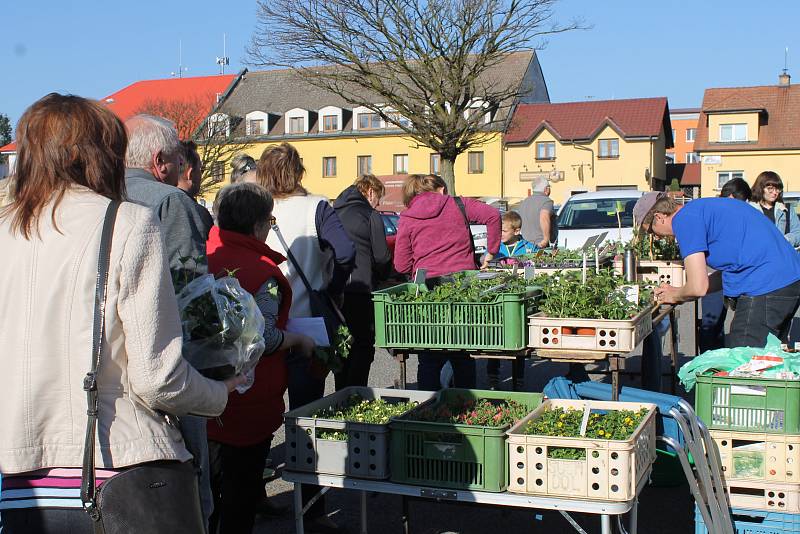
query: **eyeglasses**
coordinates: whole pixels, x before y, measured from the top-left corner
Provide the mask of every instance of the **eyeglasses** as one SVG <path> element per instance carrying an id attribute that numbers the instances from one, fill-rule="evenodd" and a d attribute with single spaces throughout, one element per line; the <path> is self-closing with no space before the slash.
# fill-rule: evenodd
<path id="1" fill-rule="evenodd" d="M 783 190 L 783 186 L 782 185 L 774 184 L 768 184 L 764 186 L 765 191 L 769 189 L 777 191 L 781 191 Z"/>

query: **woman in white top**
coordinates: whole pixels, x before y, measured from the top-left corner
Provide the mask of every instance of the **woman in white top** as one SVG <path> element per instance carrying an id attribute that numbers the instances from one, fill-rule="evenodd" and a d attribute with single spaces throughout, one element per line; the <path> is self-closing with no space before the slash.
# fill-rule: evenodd
<path id="1" fill-rule="evenodd" d="M 287 245 L 314 290 L 326 290 L 335 300 L 339 298 L 355 263 L 355 247 L 326 197 L 309 194 L 300 184 L 306 171 L 297 150 L 287 142 L 265 149 L 257 164 L 257 182 L 268 189 L 274 199 L 273 215 Z M 288 387 L 290 409 L 297 408 L 322 397 L 324 393 L 325 379 L 310 372 L 308 358 L 290 354 L 287 360 L 289 370 Z M 290 317 L 312 317 L 312 312 L 308 292 L 292 261 L 281 263 L 281 268 L 292 286 L 292 301 Z M 335 532 L 337 527 L 325 514 L 324 500 L 320 499 L 307 512 L 308 522 L 306 528 L 310 531 Z M 275 232 L 271 232 L 266 242 L 272 249 L 282 253 L 287 252 Z M 316 487 L 304 486 L 304 502 L 308 501 L 317 491 Z"/>
<path id="2" fill-rule="evenodd" d="M 0 417 L 0 470 L 3 474 L 0 525 L 3 534 L 67 532 L 92 533 L 93 526 L 80 501 L 80 477 L 87 420 L 87 402 L 82 383 L 91 366 L 94 307 L 101 228 L 109 202 L 125 198 L 124 161 L 128 137 L 120 120 L 100 103 L 73 96 L 49 94 L 31 106 L 21 118 L 17 129 L 18 153 L 14 199 L 0 210 L 0 248 L 5 252 L 0 267 L 0 316 L 4 324 L 0 332 L 0 390 L 5 394 Z M 112 236 L 105 318 L 105 342 L 98 373 L 98 430 L 95 455 L 100 480 L 114 475 L 117 470 L 153 461 L 185 462 L 192 459 L 175 424 L 166 414 L 216 416 L 224 410 L 228 395 L 242 377 L 220 382 L 203 377 L 181 357 L 182 334 L 177 304 L 166 260 L 159 223 L 150 209 L 125 201 L 120 205 Z"/>

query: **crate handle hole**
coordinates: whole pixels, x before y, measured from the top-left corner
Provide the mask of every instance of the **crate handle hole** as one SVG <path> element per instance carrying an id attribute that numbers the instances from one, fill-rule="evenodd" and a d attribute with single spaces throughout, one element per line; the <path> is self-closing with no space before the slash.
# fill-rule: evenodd
<path id="1" fill-rule="evenodd" d="M 781 508 L 785 507 L 785 503 L 781 501 L 778 502 L 778 507 Z"/>
<path id="2" fill-rule="evenodd" d="M 603 347 L 606 345 L 606 341 L 601 339 L 599 342 L 599 344 L 602 348 Z"/>
<path id="3" fill-rule="evenodd" d="M 358 432 L 354 432 L 353 435 L 354 438 L 356 439 L 360 439 L 360 433 Z"/>
<path id="4" fill-rule="evenodd" d="M 520 446 L 517 447 L 517 452 L 519 453 L 523 453 L 524 451 L 524 447 Z"/>
<path id="5" fill-rule="evenodd" d="M 618 469 L 614 468 L 610 470 L 610 472 L 612 476 L 617 476 L 619 473 Z"/>
<path id="6" fill-rule="evenodd" d="M 613 340 L 612 339 L 609 343 L 609 344 L 611 347 L 615 347 L 616 346 L 616 342 Z"/>
<path id="7" fill-rule="evenodd" d="M 376 453 L 375 449 L 370 449 L 370 456 L 375 456 L 376 454 Z"/>
<path id="8" fill-rule="evenodd" d="M 517 464 L 517 468 L 520 469 L 524 469 L 524 463 L 522 462 L 518 462 Z"/>
<path id="9" fill-rule="evenodd" d="M 292 463 L 296 462 L 296 456 L 291 456 L 290 459 Z"/>
<path id="10" fill-rule="evenodd" d="M 313 445 L 311 443 L 307 443 L 306 445 L 309 450 L 313 449 Z"/>
<path id="11" fill-rule="evenodd" d="M 312 464 L 312 460 L 311 458 L 307 458 L 306 462 L 308 463 L 306 464 Z"/>
<path id="12" fill-rule="evenodd" d="M 723 440 L 722 442 L 721 440 L 721 445 L 723 446 L 727 446 L 727 440 Z"/>
<path id="13" fill-rule="evenodd" d="M 370 441 L 374 441 L 376 440 L 376 436 L 373 434 L 374 435 L 370 435 L 369 438 Z"/>
<path id="14" fill-rule="evenodd" d="M 355 469 L 359 469 L 360 467 L 360 462 L 354 462 L 354 464 L 353 464 Z"/>
<path id="15" fill-rule="evenodd" d="M 543 480 L 541 479 L 536 479 L 536 485 L 538 486 L 542 486 L 543 484 Z"/>
<path id="16" fill-rule="evenodd" d="M 600 487 L 598 483 L 593 483 L 592 485 L 592 489 L 596 491 L 599 490 Z"/>
<path id="17" fill-rule="evenodd" d="M 558 328 L 553 328 L 552 330 L 552 334 L 554 335 L 558 335 L 559 331 Z"/>
<path id="18" fill-rule="evenodd" d="M 292 441 L 291 443 L 290 441 L 290 447 L 292 448 L 296 448 L 296 442 Z"/>
<path id="19" fill-rule="evenodd" d="M 543 464 L 541 463 L 537 463 L 535 466 L 537 470 L 542 470 L 543 468 Z"/>
<path id="20" fill-rule="evenodd" d="M 599 456 L 599 452 L 597 451 L 592 451 L 592 457 L 594 458 L 598 458 Z"/>
<path id="21" fill-rule="evenodd" d="M 600 329 L 599 334 L 601 337 L 605 337 L 607 333 L 605 330 L 601 330 Z"/>
<path id="22" fill-rule="evenodd" d="M 553 344 L 558 344 L 558 340 L 557 338 L 553 338 L 552 341 Z"/>
<path id="23" fill-rule="evenodd" d="M 774 498 L 775 494 L 774 492 L 768 492 L 768 497 L 773 498 Z"/>
<path id="24" fill-rule="evenodd" d="M 599 470 L 600 471 L 598 467 L 593 467 L 592 469 L 592 473 L 596 475 L 599 474 Z"/>
<path id="25" fill-rule="evenodd" d="M 543 328 L 542 331 L 542 333 L 546 335 L 547 334 L 549 334 L 549 329 L 547 328 Z"/>
<path id="26" fill-rule="evenodd" d="M 520 485 L 524 485 L 525 480 L 521 477 L 520 476 L 517 480 L 517 484 Z"/>
<path id="27" fill-rule="evenodd" d="M 611 488 L 610 486 L 612 492 L 618 492 L 619 488 L 618 486 L 614 484 L 615 485 L 611 485 Z"/>
<path id="28" fill-rule="evenodd" d="M 356 454 L 360 454 L 360 449 L 359 447 L 355 447 L 354 449 L 354 453 Z"/>
<path id="29" fill-rule="evenodd" d="M 609 331 L 609 336 L 613 338 L 614 337 L 617 335 L 617 331 L 613 330 Z"/>
<path id="30" fill-rule="evenodd" d="M 781 492 L 782 493 L 778 493 L 778 498 L 782 499 L 785 498 L 785 494 Z"/>
<path id="31" fill-rule="evenodd" d="M 369 468 L 373 471 L 376 470 L 376 465 L 374 464 L 370 464 Z"/>
<path id="32" fill-rule="evenodd" d="M 542 452 L 543 452 L 541 447 L 536 447 L 535 451 L 537 455 L 538 454 L 542 454 Z"/>
<path id="33" fill-rule="evenodd" d="M 614 460 L 618 459 L 618 453 L 614 452 L 611 453 L 611 458 Z"/>
<path id="34" fill-rule="evenodd" d="M 549 339 L 547 338 L 543 338 L 542 341 L 543 344 L 547 345 L 549 343 Z"/>
<path id="35" fill-rule="evenodd" d="M 793 459 L 792 458 L 788 458 L 787 460 L 787 464 L 791 464 L 793 463 Z"/>
<path id="36" fill-rule="evenodd" d="M 790 451 L 794 450 L 794 446 L 791 444 L 788 445 L 788 450 Z"/>

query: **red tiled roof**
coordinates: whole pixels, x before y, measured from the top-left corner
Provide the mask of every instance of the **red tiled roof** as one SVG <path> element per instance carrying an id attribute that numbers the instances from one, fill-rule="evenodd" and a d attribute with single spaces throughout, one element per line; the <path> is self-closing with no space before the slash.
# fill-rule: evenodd
<path id="1" fill-rule="evenodd" d="M 705 91 L 702 110 L 698 123 L 695 144 L 695 151 L 758 150 L 792 149 L 800 148 L 800 87 L 794 85 L 788 86 L 764 86 L 729 88 L 712 88 Z M 751 110 L 760 112 L 758 141 L 741 143 L 710 143 L 708 133 L 708 115 L 712 114 Z"/>
<path id="2" fill-rule="evenodd" d="M 681 186 L 700 186 L 701 184 L 700 180 L 701 174 L 700 163 L 693 163 L 689 164 L 680 163 L 676 164 L 666 164 L 667 182 L 668 185 L 674 178 L 677 178 Z"/>
<path id="3" fill-rule="evenodd" d="M 658 136 L 664 128 L 668 140 L 667 147 L 672 147 L 671 132 L 667 99 L 663 97 L 619 100 L 575 102 L 548 104 L 518 104 L 505 137 L 506 143 L 529 143 L 543 128 L 547 128 L 560 141 L 584 140 L 592 139 L 607 125 L 612 126 L 623 138 Z"/>
<path id="4" fill-rule="evenodd" d="M 190 110 L 193 116 L 181 121 L 167 116 L 171 120 L 185 124 L 177 124 L 183 137 L 188 137 L 202 122 L 216 103 L 218 94 L 224 94 L 238 75 L 217 75 L 213 76 L 162 79 L 138 81 L 100 100 L 123 121 L 144 110 L 157 114 L 158 106 L 164 103 L 176 103 L 189 102 L 193 104 L 185 108 Z M 0 148 L 0 152 L 16 152 L 16 143 L 13 142 Z M 168 111 L 162 115 L 169 115 Z"/>

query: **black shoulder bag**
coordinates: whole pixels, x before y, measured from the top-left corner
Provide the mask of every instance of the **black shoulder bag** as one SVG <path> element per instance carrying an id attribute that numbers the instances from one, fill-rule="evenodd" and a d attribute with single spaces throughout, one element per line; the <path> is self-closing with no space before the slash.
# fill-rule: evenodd
<path id="1" fill-rule="evenodd" d="M 480 265 L 475 258 L 475 247 L 474 238 L 470 226 L 470 224 L 462 198 L 457 196 L 452 197 L 462 214 L 470 241 L 471 249 L 473 253 L 473 257 L 476 268 L 480 269 Z"/>
<path id="2" fill-rule="evenodd" d="M 123 471 L 109 479 L 96 488 L 95 467 L 95 446 L 98 417 L 98 398 L 97 379 L 103 347 L 105 310 L 112 235 L 117 213 L 120 203 L 112 200 L 106 212 L 101 238 L 94 309 L 92 367 L 84 379 L 83 388 L 87 392 L 88 416 L 82 471 L 81 498 L 84 509 L 92 519 L 95 534 L 127 534 L 133 532 L 176 534 L 195 534 L 204 532 L 204 523 L 200 505 L 197 476 L 191 462 L 161 461 L 139 465 Z"/>
<path id="3" fill-rule="evenodd" d="M 293 266 L 308 292 L 309 296 L 311 311 L 314 317 L 320 317 L 324 320 L 329 339 L 332 343 L 339 326 L 346 324 L 345 319 L 341 311 L 327 292 L 323 290 L 317 290 L 313 288 L 310 283 L 281 233 L 280 229 L 277 225 L 272 225 L 272 229 L 275 233 L 284 249 L 289 260 Z"/>

